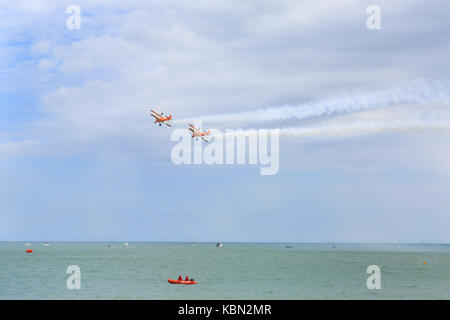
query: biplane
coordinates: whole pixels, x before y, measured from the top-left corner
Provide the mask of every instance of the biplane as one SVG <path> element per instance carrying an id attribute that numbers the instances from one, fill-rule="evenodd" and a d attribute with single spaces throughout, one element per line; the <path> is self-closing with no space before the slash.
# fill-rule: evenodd
<path id="1" fill-rule="evenodd" d="M 163 116 L 164 113 L 159 114 L 155 111 L 154 110 L 150 110 L 150 115 L 155 118 L 155 123 L 159 123 L 159 125 L 160 127 L 163 123 L 170 127 L 171 127 L 171 124 L 167 122 L 170 120 L 172 120 L 172 115 L 167 116 Z"/>
<path id="2" fill-rule="evenodd" d="M 205 137 L 206 136 L 210 135 L 210 130 L 206 131 L 207 130 L 201 131 L 200 130 L 202 129 L 198 128 L 197 130 L 194 125 L 190 124 L 189 125 L 189 129 L 192 133 L 192 138 L 197 138 L 197 141 L 199 137 L 206 142 L 208 142 Z"/>

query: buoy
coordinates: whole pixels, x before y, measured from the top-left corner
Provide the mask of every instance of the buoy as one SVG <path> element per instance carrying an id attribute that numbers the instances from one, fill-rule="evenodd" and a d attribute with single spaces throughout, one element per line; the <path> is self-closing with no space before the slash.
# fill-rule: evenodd
<path id="1" fill-rule="evenodd" d="M 424 266 L 426 263 L 427 265 L 426 261 L 423 261 Z"/>
<path id="2" fill-rule="evenodd" d="M 34 251 L 32 249 L 28 249 L 27 248 L 26 253 L 31 253 Z"/>

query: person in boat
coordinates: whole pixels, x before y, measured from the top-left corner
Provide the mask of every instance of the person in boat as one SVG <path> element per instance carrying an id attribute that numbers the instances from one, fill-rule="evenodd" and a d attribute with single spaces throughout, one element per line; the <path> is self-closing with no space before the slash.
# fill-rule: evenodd
<path id="1" fill-rule="evenodd" d="M 178 280 L 181 281 L 182 281 L 182 277 L 183 276 L 179 275 Z"/>
<path id="2" fill-rule="evenodd" d="M 188 276 L 186 274 L 185 281 L 190 281 Z"/>

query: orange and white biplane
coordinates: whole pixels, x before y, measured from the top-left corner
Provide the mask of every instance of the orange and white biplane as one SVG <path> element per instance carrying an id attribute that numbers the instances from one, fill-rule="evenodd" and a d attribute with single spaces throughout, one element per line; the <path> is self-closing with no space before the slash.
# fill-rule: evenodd
<path id="1" fill-rule="evenodd" d="M 208 142 L 209 141 L 205 139 L 205 135 L 206 136 L 210 135 L 210 130 L 206 131 L 207 130 L 201 131 L 200 130 L 202 129 L 198 128 L 197 130 L 194 125 L 190 124 L 189 125 L 189 129 L 192 133 L 192 138 L 197 138 L 197 141 L 199 137 L 206 142 Z"/>
<path id="2" fill-rule="evenodd" d="M 171 124 L 167 122 L 170 120 L 172 120 L 172 115 L 167 116 L 163 116 L 163 113 L 159 114 L 153 110 L 150 110 L 150 115 L 155 118 L 155 123 L 159 123 L 159 126 L 163 125 L 161 124 L 163 123 L 170 127 L 171 127 Z"/>

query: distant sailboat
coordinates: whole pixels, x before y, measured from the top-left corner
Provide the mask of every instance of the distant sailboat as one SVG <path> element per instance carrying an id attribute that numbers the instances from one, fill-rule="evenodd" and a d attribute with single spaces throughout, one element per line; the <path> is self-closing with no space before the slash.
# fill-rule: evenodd
<path id="1" fill-rule="evenodd" d="M 44 246 L 49 247 L 50 245 L 47 240 L 47 236 L 45 233 L 45 241 Z"/>
<path id="2" fill-rule="evenodd" d="M 30 246 L 31 244 L 26 240 L 25 244 L 23 245 L 27 246 Z M 28 235 L 25 237 L 28 238 Z"/>

